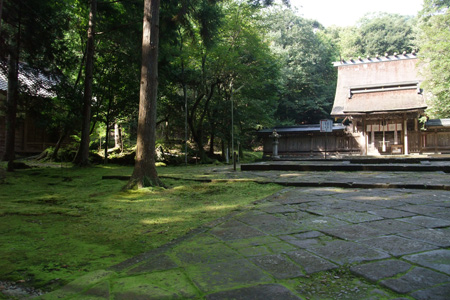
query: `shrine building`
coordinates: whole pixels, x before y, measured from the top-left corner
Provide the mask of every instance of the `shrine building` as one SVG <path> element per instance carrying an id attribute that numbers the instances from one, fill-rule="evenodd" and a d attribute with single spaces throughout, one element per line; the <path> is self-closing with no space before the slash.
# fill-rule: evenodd
<path id="1" fill-rule="evenodd" d="M 320 131 L 319 124 L 302 125 L 261 130 L 257 134 L 263 138 L 264 155 L 269 158 L 272 154 L 272 148 L 273 140 L 270 133 L 275 129 L 280 136 L 277 140 L 278 151 L 281 157 L 312 156 L 326 156 L 326 153 L 339 156 L 358 155 L 370 156 L 377 155 L 393 155 L 438 154 L 450 153 L 450 119 L 435 119 L 422 123 L 418 120 L 424 115 L 427 105 L 427 91 L 422 90 L 420 85 L 423 80 L 419 72 L 418 59 L 415 53 L 398 54 L 345 60 L 333 63 L 338 72 L 336 92 L 331 115 L 335 122 L 332 131 L 327 134 Z"/>
<path id="2" fill-rule="evenodd" d="M 426 141 L 422 136 L 419 120 L 427 107 L 426 100 L 426 93 L 419 87 L 422 80 L 417 67 L 418 62 L 417 55 L 413 53 L 409 54 L 404 53 L 399 55 L 395 54 L 391 56 L 387 55 L 370 58 L 361 58 L 341 61 L 334 64 L 338 71 L 338 78 L 335 99 L 331 114 L 336 119 L 343 119 L 348 124 L 347 133 L 353 136 L 357 142 L 362 155 L 401 154 L 421 153 L 426 145 Z"/>

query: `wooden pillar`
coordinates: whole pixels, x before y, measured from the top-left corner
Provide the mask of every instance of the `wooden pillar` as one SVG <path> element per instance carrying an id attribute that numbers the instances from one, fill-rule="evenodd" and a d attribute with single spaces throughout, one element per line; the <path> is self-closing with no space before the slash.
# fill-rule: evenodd
<path id="1" fill-rule="evenodd" d="M 375 140 L 375 133 L 373 123 L 371 126 L 371 145 L 373 149 L 376 149 Z"/>
<path id="2" fill-rule="evenodd" d="M 420 153 L 420 138 L 419 129 L 418 120 L 417 116 L 414 120 L 415 128 L 414 126 L 415 132 L 415 139 L 414 143 L 415 145 L 415 149 L 413 150 L 419 150 Z"/>
<path id="3" fill-rule="evenodd" d="M 366 133 L 366 125 L 367 127 L 366 117 L 363 117 L 363 123 L 362 121 L 363 129 L 362 131 L 363 143 L 362 151 L 363 155 L 367 155 L 368 153 L 367 154 L 368 141 L 368 137 Z"/>
<path id="4" fill-rule="evenodd" d="M 407 155 L 409 154 L 408 143 L 408 136 L 407 123 L 407 119 L 405 115 L 404 117 L 404 126 L 403 130 L 404 134 L 404 154 Z"/>
<path id="5" fill-rule="evenodd" d="M 438 154 L 438 140 L 437 129 L 435 129 L 434 139 L 435 149 L 435 154 Z"/>

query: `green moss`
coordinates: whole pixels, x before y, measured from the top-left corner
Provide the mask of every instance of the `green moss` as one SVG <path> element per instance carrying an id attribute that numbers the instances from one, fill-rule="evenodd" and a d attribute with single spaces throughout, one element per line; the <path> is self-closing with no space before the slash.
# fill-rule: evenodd
<path id="1" fill-rule="evenodd" d="M 247 182 L 230 183 L 226 182 L 200 183 L 187 180 L 163 179 L 169 189 L 153 188 L 121 192 L 125 182 L 118 180 L 101 180 L 103 175 L 130 175 L 133 167 L 122 167 L 109 165 L 89 168 L 39 168 L 17 171 L 8 175 L 0 189 L 0 273 L 0 280 L 25 280 L 28 284 L 47 290 L 53 289 L 94 270 L 103 269 L 138 254 L 163 245 L 204 224 L 278 191 L 280 187 L 273 185 L 259 185 Z M 211 167 L 168 167 L 158 168 L 159 174 L 189 179 L 196 178 L 218 178 L 222 176 L 211 171 Z"/>
<path id="2" fill-rule="evenodd" d="M 380 287 L 375 284 L 368 282 L 363 279 L 352 274 L 346 265 L 342 267 L 331 271 L 327 271 L 314 274 L 313 275 L 285 281 L 284 283 L 287 287 L 301 295 L 307 299 L 313 300 L 332 299 L 348 299 L 346 300 L 360 299 L 383 300 L 392 299 L 399 295 L 389 290 Z"/>

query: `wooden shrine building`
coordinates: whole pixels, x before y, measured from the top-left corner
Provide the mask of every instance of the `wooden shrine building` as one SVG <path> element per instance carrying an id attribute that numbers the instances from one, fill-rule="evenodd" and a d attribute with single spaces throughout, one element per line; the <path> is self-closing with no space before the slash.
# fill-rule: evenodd
<path id="1" fill-rule="evenodd" d="M 331 113 L 332 117 L 345 120 L 348 124 L 347 133 L 352 135 L 358 143 L 362 155 L 401 154 L 421 153 L 424 146 L 420 128 L 419 120 L 427 107 L 425 94 L 420 87 L 422 79 L 417 70 L 417 57 L 414 53 L 410 54 L 403 53 L 399 55 L 385 56 L 352 60 L 343 60 L 334 64 L 338 71 L 338 79 L 334 104 Z"/>
<path id="2" fill-rule="evenodd" d="M 57 132 L 52 134 L 44 125 L 45 121 L 42 116 L 30 113 L 29 107 L 32 102 L 37 100 L 37 98 L 46 99 L 54 98 L 56 96 L 50 89 L 56 84 L 55 80 L 35 70 L 27 69 L 24 64 L 19 64 L 19 84 L 18 107 L 15 132 L 15 152 L 21 154 L 32 154 L 39 153 L 48 147 L 55 145 L 59 137 Z M 5 109 L 7 96 L 8 84 L 7 73 L 4 66 L 0 67 L 0 157 L 4 155 L 5 150 L 6 130 L 6 114 Z"/>
<path id="3" fill-rule="evenodd" d="M 331 114 L 335 121 L 332 132 L 327 135 L 321 132 L 318 125 L 303 125 L 285 128 L 280 127 L 275 129 L 281 136 L 277 141 L 278 151 L 281 157 L 289 157 L 306 155 L 311 156 L 322 156 L 326 153 L 337 155 L 358 155 L 435 154 L 450 153 L 450 119 L 429 120 L 424 124 L 419 122 L 420 117 L 424 116 L 427 105 L 426 93 L 420 87 L 422 79 L 418 70 L 418 61 L 416 53 L 388 55 L 369 58 L 362 58 L 341 61 L 333 63 L 338 71 L 338 77 L 335 98 Z M 271 156 L 273 142 L 271 136 L 272 129 L 258 131 L 263 140 L 265 156 Z"/>

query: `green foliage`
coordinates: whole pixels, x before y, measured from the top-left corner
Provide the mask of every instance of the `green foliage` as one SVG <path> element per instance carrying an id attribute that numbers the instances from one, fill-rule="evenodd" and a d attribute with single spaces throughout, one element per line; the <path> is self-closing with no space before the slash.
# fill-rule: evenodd
<path id="1" fill-rule="evenodd" d="M 116 180 L 102 180 L 102 175 L 127 175 L 131 173 L 131 167 L 119 167 L 110 165 L 106 167 L 86 168 L 70 168 L 66 166 L 53 168 L 38 168 L 17 171 L 6 178 L 0 190 L 0 280 L 26 280 L 28 284 L 46 289 L 53 289 L 91 271 L 108 267 L 140 253 L 159 247 L 199 226 L 229 213 L 279 190 L 277 186 L 241 182 L 231 183 L 227 182 L 199 183 L 189 180 L 211 177 L 210 167 L 165 167 L 157 169 L 161 176 L 176 176 L 182 180 L 164 179 L 164 183 L 171 189 L 148 188 L 126 192 L 119 192 L 124 182 Z M 214 176 L 220 178 L 221 174 L 216 172 Z"/>
<path id="2" fill-rule="evenodd" d="M 280 58 L 281 77 L 279 84 L 279 96 L 277 112 L 277 123 L 285 125 L 307 123 L 316 123 L 321 119 L 329 115 L 334 97 L 336 80 L 336 72 L 331 64 L 335 55 L 331 40 L 324 34 L 323 29 L 317 22 L 304 19 L 296 15 L 289 9 L 271 11 L 265 19 L 265 23 L 269 30 L 272 51 Z"/>
<path id="3" fill-rule="evenodd" d="M 185 100 L 187 100 L 187 114 L 190 136 L 196 145 L 196 150 L 202 161 L 207 161 L 204 149 L 208 138 L 211 145 L 231 144 L 231 100 L 234 107 L 235 141 L 240 140 L 248 146 L 250 138 L 249 134 L 260 124 L 267 126 L 273 125 L 273 114 L 276 106 L 275 99 L 277 88 L 278 66 L 264 38 L 264 30 L 255 20 L 259 15 L 258 10 L 246 4 L 235 1 L 225 1 L 222 5 L 213 8 L 217 11 L 208 18 L 214 18 L 208 21 L 202 20 L 208 16 L 201 14 L 193 13 L 190 18 L 185 16 L 177 31 L 176 45 L 166 45 L 166 51 L 162 51 L 161 77 L 164 82 L 161 86 L 160 109 L 159 115 L 161 120 L 167 122 L 166 137 L 172 136 L 177 133 L 184 132 Z M 214 36 L 204 34 L 201 29 L 204 23 L 213 22 L 217 29 Z M 214 9 L 210 7 L 204 10 Z"/>
<path id="4" fill-rule="evenodd" d="M 332 28 L 331 31 L 339 37 L 336 39 L 338 46 L 341 59 L 347 59 L 361 57 L 380 55 L 384 55 L 384 53 L 394 54 L 394 52 L 401 53 L 405 51 L 409 53 L 415 50 L 414 45 L 414 37 L 413 30 L 415 26 L 415 19 L 410 16 L 403 16 L 395 14 L 381 13 L 368 14 L 361 18 L 355 26 L 343 28 Z"/>
<path id="5" fill-rule="evenodd" d="M 418 39 L 420 47 L 420 54 L 421 68 L 425 80 L 422 86 L 427 96 L 431 98 L 429 102 L 430 106 L 427 112 L 431 118 L 450 118 L 450 112 L 450 33 L 449 29 L 450 21 L 450 1 L 425 0 L 424 10 L 421 12 L 420 25 L 420 30 L 418 35 Z"/>

